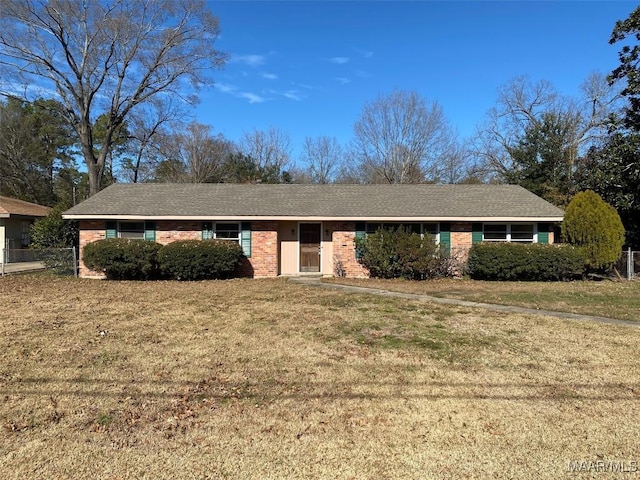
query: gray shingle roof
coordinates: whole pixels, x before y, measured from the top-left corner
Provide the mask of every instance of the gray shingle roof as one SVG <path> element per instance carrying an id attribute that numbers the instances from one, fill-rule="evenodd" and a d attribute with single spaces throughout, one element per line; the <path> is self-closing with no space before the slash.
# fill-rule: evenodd
<path id="1" fill-rule="evenodd" d="M 563 211 L 521 187 L 513 185 L 361 185 L 253 184 L 114 184 L 65 212 L 65 218 L 106 218 L 129 217 L 162 218 L 243 218 L 250 219 L 258 217 L 275 218 L 361 219 L 388 218 L 443 219 L 532 218 L 559 221 L 563 215 Z"/>

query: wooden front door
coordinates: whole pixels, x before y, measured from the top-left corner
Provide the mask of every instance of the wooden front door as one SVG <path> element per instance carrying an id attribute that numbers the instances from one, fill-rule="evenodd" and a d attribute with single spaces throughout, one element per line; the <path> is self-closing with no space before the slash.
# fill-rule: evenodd
<path id="1" fill-rule="evenodd" d="M 320 258 L 321 236 L 321 224 L 313 223 L 301 223 L 299 227 L 300 261 L 300 272 L 320 272 Z"/>

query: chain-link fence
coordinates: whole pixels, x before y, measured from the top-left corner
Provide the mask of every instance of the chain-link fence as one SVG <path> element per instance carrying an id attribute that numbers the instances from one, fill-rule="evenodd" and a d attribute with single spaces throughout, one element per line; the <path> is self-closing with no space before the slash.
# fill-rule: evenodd
<path id="1" fill-rule="evenodd" d="M 633 251 L 630 249 L 622 252 L 621 258 L 616 265 L 616 269 L 621 275 L 630 280 L 640 278 L 640 251 Z"/>
<path id="2" fill-rule="evenodd" d="M 6 248 L 0 251 L 0 272 L 3 276 L 8 273 L 14 273 L 42 269 L 50 270 L 59 275 L 77 276 L 78 266 L 76 247 L 70 248 L 33 249 L 31 248 L 23 249 L 14 249 Z"/>

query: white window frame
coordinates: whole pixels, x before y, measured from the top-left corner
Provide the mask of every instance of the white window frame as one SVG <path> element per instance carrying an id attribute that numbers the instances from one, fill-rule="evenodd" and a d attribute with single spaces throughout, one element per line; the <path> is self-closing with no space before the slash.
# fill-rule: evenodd
<path id="1" fill-rule="evenodd" d="M 240 244 L 241 236 L 241 226 L 240 222 L 213 222 L 212 228 L 213 228 L 213 239 L 231 240 L 236 241 Z M 237 228 L 237 238 L 227 237 L 222 237 L 218 236 L 218 225 L 235 225 Z M 230 232 L 230 230 L 222 230 L 225 232 Z"/>
<path id="2" fill-rule="evenodd" d="M 532 222 L 515 223 L 497 222 L 483 222 L 482 238 L 484 242 L 497 242 L 520 243 L 538 243 L 538 239 L 537 224 Z M 506 225 L 506 233 L 504 239 L 487 239 L 485 235 L 485 227 L 493 225 Z M 512 225 L 526 225 L 532 227 L 532 235 L 531 239 L 512 239 Z"/>
<path id="3" fill-rule="evenodd" d="M 117 230 L 117 238 L 138 239 L 145 239 L 145 221 L 118 221 Z M 143 229 L 139 232 L 141 236 L 122 236 L 123 229 L 123 225 L 131 225 L 134 224 L 141 224 Z M 128 230 L 124 229 L 125 232 L 137 233 L 137 230 Z"/>
<path id="4" fill-rule="evenodd" d="M 219 239 L 224 240 L 235 241 L 240 244 L 242 235 L 241 224 L 240 222 L 203 222 L 201 227 L 203 233 L 204 231 L 204 224 L 211 223 L 211 239 Z M 237 226 L 237 238 L 232 238 L 224 236 L 223 237 L 219 236 L 218 225 L 233 225 Z M 222 230 L 225 232 L 229 232 L 232 230 Z M 202 236 L 204 239 L 204 232 Z"/>

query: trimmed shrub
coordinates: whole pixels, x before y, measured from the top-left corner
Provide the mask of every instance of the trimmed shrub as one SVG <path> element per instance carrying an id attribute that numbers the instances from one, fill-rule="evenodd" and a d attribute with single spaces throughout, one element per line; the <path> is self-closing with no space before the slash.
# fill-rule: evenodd
<path id="1" fill-rule="evenodd" d="M 160 272 L 157 258 L 161 245 L 157 243 L 139 239 L 131 239 L 114 238 L 100 240 L 87 244 L 83 250 L 83 263 L 92 270 L 105 272 L 107 279 L 118 280 L 147 280 L 159 278 Z"/>
<path id="2" fill-rule="evenodd" d="M 469 253 L 466 269 L 467 273 L 471 278 L 480 280 L 535 281 L 550 281 L 571 280 L 583 277 L 585 268 L 584 254 L 581 249 L 568 245 L 522 244 L 501 242 L 491 243 L 474 244 Z"/>
<path id="3" fill-rule="evenodd" d="M 592 191 L 586 190 L 575 195 L 567 207 L 562 225 L 562 235 L 566 241 L 583 249 L 588 269 L 597 272 L 608 272 L 621 257 L 625 231 L 620 217 L 615 208 L 605 202 L 599 195 Z"/>
<path id="4" fill-rule="evenodd" d="M 162 247 L 158 254 L 158 259 L 163 275 L 178 280 L 196 280 L 229 278 L 235 271 L 243 256 L 242 248 L 237 242 L 226 240 L 184 240 L 173 242 Z"/>
<path id="5" fill-rule="evenodd" d="M 383 278 L 401 278 L 418 280 L 439 277 L 447 274 L 449 264 L 446 257 L 440 254 L 439 248 L 432 236 L 426 234 L 422 237 L 415 233 L 407 232 L 401 227 L 395 230 L 387 230 L 381 229 L 362 238 L 356 238 L 356 250 L 360 258 L 360 262 L 368 269 L 372 277 Z"/>

